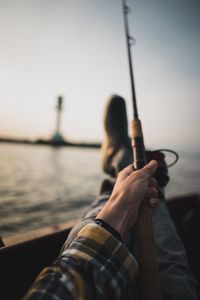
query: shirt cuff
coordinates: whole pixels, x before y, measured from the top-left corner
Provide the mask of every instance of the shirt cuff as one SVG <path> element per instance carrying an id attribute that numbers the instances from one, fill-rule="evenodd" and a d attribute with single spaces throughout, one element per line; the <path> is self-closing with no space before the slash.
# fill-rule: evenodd
<path id="1" fill-rule="evenodd" d="M 114 236 L 121 242 L 122 242 L 122 238 L 118 231 L 115 230 L 115 229 L 102 219 L 98 219 L 100 218 L 96 219 L 95 218 L 94 223 L 95 223 L 99 225 L 100 226 L 101 226 L 108 231 Z"/>

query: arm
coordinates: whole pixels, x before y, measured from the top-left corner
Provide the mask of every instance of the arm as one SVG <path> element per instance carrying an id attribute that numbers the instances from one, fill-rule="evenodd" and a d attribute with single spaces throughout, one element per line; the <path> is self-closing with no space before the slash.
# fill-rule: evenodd
<path id="1" fill-rule="evenodd" d="M 65 299 L 69 300 L 74 299 L 100 299 L 109 299 L 108 295 L 114 299 L 120 299 L 121 292 L 125 290 L 129 284 L 133 281 L 138 269 L 136 260 L 134 258 L 118 239 L 114 237 L 106 230 L 95 223 L 91 223 L 83 228 L 79 233 L 77 237 L 70 246 L 51 266 L 44 269 L 37 278 L 35 282 L 23 300 L 50 299 Z"/>
<path id="2" fill-rule="evenodd" d="M 91 223 L 83 228 L 73 242 L 51 266 L 44 269 L 24 298 L 24 300 L 45 299 L 76 299 L 120 299 L 122 294 L 126 292 L 127 289 L 133 281 L 138 269 L 137 263 L 135 259 L 125 246 L 109 232 L 95 223 Z M 123 236 L 130 227 L 134 226 L 137 219 L 138 211 L 139 207 L 145 196 L 156 196 L 155 189 L 151 180 L 149 180 L 156 168 L 157 164 L 153 162 L 149 164 L 142 170 L 134 172 L 131 165 L 119 173 L 114 189 L 109 199 L 104 207 L 97 217 L 103 219 Z"/>

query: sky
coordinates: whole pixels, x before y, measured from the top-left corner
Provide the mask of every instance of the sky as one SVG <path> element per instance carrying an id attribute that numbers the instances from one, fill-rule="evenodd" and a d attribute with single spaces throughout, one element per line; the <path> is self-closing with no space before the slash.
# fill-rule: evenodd
<path id="1" fill-rule="evenodd" d="M 41 138 L 50 138 L 55 130 L 56 113 L 55 112 L 56 100 L 59 95 L 64 96 L 64 107 L 61 118 L 61 130 L 65 139 L 71 141 L 102 142 L 103 136 L 102 115 L 107 98 L 113 94 L 118 94 L 126 99 L 128 119 L 130 125 L 132 118 L 132 109 L 128 64 L 123 21 L 121 0 L 0 0 L 0 136 L 34 139 Z M 184 149 L 199 152 L 200 148 L 199 120 L 200 114 L 200 0 L 128 0 L 128 5 L 132 8 L 129 17 L 130 31 L 136 40 L 136 44 L 132 50 L 134 75 L 139 115 L 142 122 L 144 137 L 146 146 L 152 148 L 171 148 L 175 150 Z"/>

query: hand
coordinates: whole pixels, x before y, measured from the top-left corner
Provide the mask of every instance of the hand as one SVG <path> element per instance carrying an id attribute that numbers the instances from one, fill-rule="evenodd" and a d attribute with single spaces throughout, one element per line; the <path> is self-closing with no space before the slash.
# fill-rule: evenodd
<path id="1" fill-rule="evenodd" d="M 140 170 L 134 171 L 132 165 L 130 165 L 124 169 L 119 173 L 114 187 L 111 195 L 109 199 L 100 212 L 98 213 L 97 218 L 102 219 L 119 232 L 123 238 L 127 231 L 135 225 L 139 213 L 139 209 L 141 205 L 144 200 L 148 201 L 150 206 L 155 207 L 158 202 L 157 198 L 158 194 L 156 186 L 156 180 L 152 177 L 157 169 L 158 165 L 157 161 L 153 160 Z"/>

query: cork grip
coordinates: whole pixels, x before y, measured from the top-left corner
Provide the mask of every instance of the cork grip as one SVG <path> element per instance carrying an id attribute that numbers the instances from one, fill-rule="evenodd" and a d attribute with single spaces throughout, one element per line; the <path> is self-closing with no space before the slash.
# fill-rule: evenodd
<path id="1" fill-rule="evenodd" d="M 134 119 L 132 122 L 132 139 L 133 157 L 134 162 L 133 164 L 135 169 L 139 169 L 143 167 L 146 163 L 145 147 L 144 146 L 143 136 L 142 132 L 141 123 L 139 119 Z"/>
<path id="2" fill-rule="evenodd" d="M 134 119 L 132 122 L 131 127 L 132 125 L 132 137 L 133 139 L 138 137 L 142 137 L 143 135 L 142 130 L 141 123 L 139 119 Z"/>

